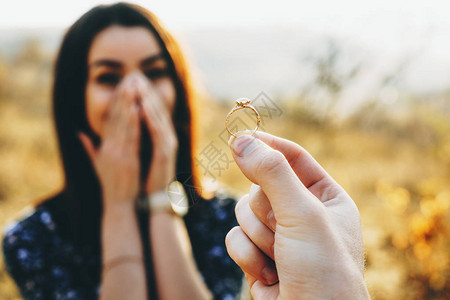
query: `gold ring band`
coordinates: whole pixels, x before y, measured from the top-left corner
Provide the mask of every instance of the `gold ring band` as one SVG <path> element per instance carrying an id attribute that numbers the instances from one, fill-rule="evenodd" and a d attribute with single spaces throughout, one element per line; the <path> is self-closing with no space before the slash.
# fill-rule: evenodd
<path id="1" fill-rule="evenodd" d="M 235 137 L 238 137 L 233 133 L 231 132 L 228 126 L 229 120 L 231 115 L 235 112 L 241 109 L 249 108 L 250 109 L 255 113 L 257 119 L 257 123 L 256 128 L 252 131 L 251 135 L 253 135 L 258 129 L 260 125 L 260 117 L 258 111 L 251 105 L 250 104 L 250 100 L 246 98 L 240 98 L 235 101 L 235 105 L 232 109 L 228 114 L 226 118 L 226 128 L 229 133 Z"/>

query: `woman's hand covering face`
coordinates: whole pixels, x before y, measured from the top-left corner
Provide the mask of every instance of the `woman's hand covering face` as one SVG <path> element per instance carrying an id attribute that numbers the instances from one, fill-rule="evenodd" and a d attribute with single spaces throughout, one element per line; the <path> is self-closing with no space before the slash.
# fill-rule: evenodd
<path id="1" fill-rule="evenodd" d="M 178 142 L 177 137 L 173 123 L 171 114 L 163 101 L 157 92 L 152 82 L 138 75 L 137 83 L 140 100 L 139 102 L 141 107 L 140 115 L 144 120 L 150 133 L 152 144 L 152 157 L 149 172 L 145 186 L 146 193 L 150 194 L 160 189 L 164 189 L 171 180 L 175 177 L 176 159 L 178 147 Z"/>
<path id="2" fill-rule="evenodd" d="M 168 109 L 150 81 L 145 78 L 140 72 L 134 72 L 126 77 L 117 88 L 115 100 L 111 101 L 104 127 L 104 135 L 99 149 L 95 149 L 91 140 L 84 134 L 80 132 L 80 138 L 89 156 L 100 179 L 105 201 L 122 202 L 133 202 L 139 191 L 139 173 L 140 167 L 139 154 L 139 142 L 141 135 L 139 124 L 141 119 L 146 125 L 151 136 L 153 146 L 149 172 L 143 188 L 148 195 L 165 187 L 175 177 L 175 167 L 178 144 L 171 116 Z"/>
<path id="3" fill-rule="evenodd" d="M 133 203 L 139 191 L 139 173 L 140 165 L 138 157 L 140 135 L 139 120 L 139 94 L 137 82 L 137 77 L 130 75 L 122 81 L 115 91 L 114 99 L 110 102 L 104 124 L 104 133 L 102 137 L 100 147 L 96 149 L 89 137 L 85 134 L 80 132 L 79 136 L 99 178 L 102 188 L 104 205 L 122 203 Z"/>

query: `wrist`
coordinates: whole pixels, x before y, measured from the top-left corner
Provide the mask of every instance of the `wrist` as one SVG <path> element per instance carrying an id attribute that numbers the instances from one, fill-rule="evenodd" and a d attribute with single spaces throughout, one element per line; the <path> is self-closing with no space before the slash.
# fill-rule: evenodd
<path id="1" fill-rule="evenodd" d="M 140 266 L 142 266 L 144 262 L 144 260 L 143 256 L 139 254 L 132 255 L 128 254 L 130 255 L 119 255 L 113 258 L 111 258 L 107 261 L 103 263 L 102 268 L 102 273 L 104 274 L 115 267 L 120 265 L 123 264 L 136 264 Z"/>
<path id="2" fill-rule="evenodd" d="M 297 264 L 292 259 L 284 262 L 279 266 L 280 291 L 281 299 L 294 299 L 299 295 L 303 295 L 305 299 L 370 299 L 363 273 L 349 255 L 335 255 L 332 260 L 326 259 L 315 259 L 319 257 L 311 257 L 303 263 Z M 321 253 L 320 257 L 325 257 L 330 255 Z M 291 251 L 290 255 L 284 254 L 285 257 L 293 256 Z M 286 262 L 290 266 L 286 268 Z M 297 270 L 303 270 L 300 274 Z"/>
<path id="3" fill-rule="evenodd" d="M 336 274 L 341 274 L 332 280 L 331 288 L 334 299 L 353 299 L 357 300 L 366 299 L 370 299 L 370 298 L 363 274 L 356 265 L 355 265 L 350 262 L 347 264 L 342 266 L 340 269 L 341 273 L 336 271 Z"/>
<path id="4" fill-rule="evenodd" d="M 156 191 L 148 195 L 141 195 L 139 196 L 137 205 L 138 209 L 149 210 L 150 214 L 153 215 L 162 214 L 167 215 L 174 214 L 172 215 L 184 216 L 188 211 L 188 197 L 185 190 L 183 185 L 177 180 L 171 182 L 164 188 Z"/>
<path id="5" fill-rule="evenodd" d="M 341 290 L 342 297 L 339 299 L 353 299 L 357 300 L 364 299 L 370 299 L 370 297 L 364 277 L 364 275 L 357 266 L 354 267 L 347 271 L 348 278 L 347 285 L 348 283 L 348 288 L 344 290 Z"/>
<path id="6" fill-rule="evenodd" d="M 106 216 L 110 216 L 115 218 L 119 218 L 128 216 L 136 214 L 135 213 L 135 205 L 134 201 L 129 201 L 125 202 L 120 202 L 104 203 L 103 214 L 104 218 Z"/>
<path id="7" fill-rule="evenodd" d="M 134 203 L 134 201 L 137 195 L 137 191 L 136 193 L 131 193 L 130 195 L 122 196 L 110 189 L 109 191 L 105 192 L 105 190 L 102 190 L 102 195 L 103 193 L 102 199 L 103 207 L 106 208 L 112 208 L 116 207 L 121 208 L 125 208 L 132 207 Z"/>
<path id="8" fill-rule="evenodd" d="M 157 172 L 153 171 L 149 174 L 148 180 L 146 184 L 146 193 L 149 195 L 163 189 L 166 189 L 169 184 L 174 180 L 175 176 L 175 161 L 171 161 L 167 163 L 164 163 L 160 160 L 155 159 L 155 161 L 158 161 L 158 164 L 152 165 L 152 170 L 157 170 Z"/>
<path id="9" fill-rule="evenodd" d="M 150 212 L 151 220 L 171 220 L 176 219 L 181 217 L 172 211 L 155 211 L 157 212 Z"/>

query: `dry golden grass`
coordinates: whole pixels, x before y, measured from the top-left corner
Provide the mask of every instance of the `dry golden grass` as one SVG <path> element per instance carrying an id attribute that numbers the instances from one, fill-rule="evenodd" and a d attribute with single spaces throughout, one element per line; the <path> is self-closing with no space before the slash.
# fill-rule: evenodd
<path id="1" fill-rule="evenodd" d="M 378 113 L 371 110 L 362 110 L 357 115 L 342 122 L 319 119 L 314 111 L 302 108 L 300 102 L 278 102 L 284 111 L 281 117 L 265 120 L 265 131 L 294 141 L 306 148 L 349 193 L 360 208 L 367 261 L 366 279 L 373 299 L 448 299 L 450 291 L 449 241 L 450 233 L 450 122 L 444 115 L 422 106 L 409 109 L 401 119 L 385 119 L 383 111 Z M 50 111 L 49 80 L 45 80 L 43 87 L 14 94 L 14 84 L 18 79 L 8 78 L 8 89 L 0 89 L 0 227 L 4 225 L 30 203 L 61 188 L 62 176 Z M 208 106 L 202 106 L 201 117 L 202 131 L 196 157 L 201 159 L 201 151 L 212 142 L 231 160 L 228 147 L 219 137 L 224 129 L 224 119 L 232 104 L 231 100 L 226 106 L 208 99 Z M 248 191 L 250 183 L 240 172 L 233 161 L 217 178 L 237 196 Z M 0 255 L 0 299 L 19 299 L 17 290 L 4 269 L 3 257 Z M 24 69 L 31 68 L 20 84 L 21 90 L 28 85 L 32 86 L 35 79 L 33 65 L 25 65 Z"/>

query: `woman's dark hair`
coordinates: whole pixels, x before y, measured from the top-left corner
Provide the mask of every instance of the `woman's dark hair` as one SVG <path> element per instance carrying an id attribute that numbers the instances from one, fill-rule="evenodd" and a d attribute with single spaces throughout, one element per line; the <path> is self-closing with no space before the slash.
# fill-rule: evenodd
<path id="1" fill-rule="evenodd" d="M 82 16 L 77 22 L 72 25 L 65 35 L 56 61 L 53 92 L 53 111 L 65 181 L 63 191 L 52 199 L 48 199 L 42 203 L 50 208 L 60 226 L 61 234 L 73 241 L 82 249 L 92 249 L 96 254 L 101 255 L 101 229 L 102 199 L 100 183 L 91 163 L 77 135 L 81 131 L 89 135 L 96 146 L 100 142 L 99 138 L 91 129 L 87 121 L 85 102 L 85 91 L 88 74 L 87 61 L 91 43 L 98 33 L 112 25 L 128 26 L 142 26 L 151 31 L 158 40 L 171 72 L 177 96 L 173 114 L 173 118 L 178 140 L 178 154 L 176 166 L 177 180 L 183 183 L 188 191 L 190 204 L 194 204 L 201 197 L 194 187 L 200 186 L 193 161 L 193 151 L 195 135 L 193 94 L 189 74 L 181 51 L 175 40 L 152 13 L 139 6 L 125 3 L 119 3 L 112 5 L 95 7 Z M 148 247 L 148 213 L 139 217 L 142 237 L 146 247 Z M 141 140 L 141 147 L 150 150 L 141 155 L 142 168 L 149 164 L 150 158 L 151 143 L 146 145 Z"/>

